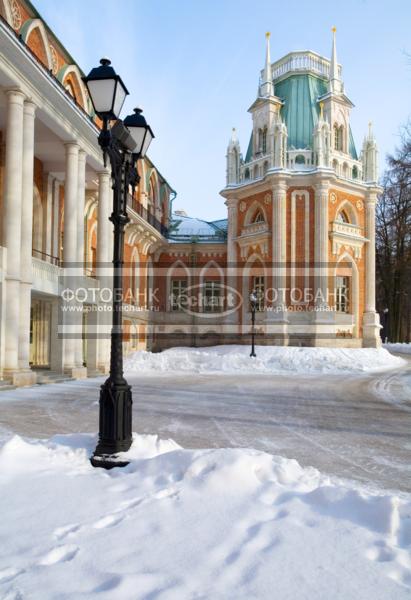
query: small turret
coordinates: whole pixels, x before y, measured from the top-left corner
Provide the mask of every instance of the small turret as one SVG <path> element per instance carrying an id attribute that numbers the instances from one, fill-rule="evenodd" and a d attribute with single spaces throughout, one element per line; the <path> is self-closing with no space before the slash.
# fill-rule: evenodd
<path id="1" fill-rule="evenodd" d="M 286 166 L 287 140 L 288 136 L 287 129 L 286 125 L 284 124 L 278 111 L 276 115 L 275 121 L 273 127 L 273 168 L 285 168 Z"/>
<path id="2" fill-rule="evenodd" d="M 233 128 L 230 140 L 228 145 L 226 158 L 227 160 L 227 171 L 226 173 L 227 185 L 235 184 L 239 183 L 240 161 L 240 147 L 235 128 Z"/>
<path id="3" fill-rule="evenodd" d="M 330 128 L 328 123 L 324 118 L 324 103 L 320 101 L 320 112 L 317 124 L 313 132 L 313 148 L 315 156 L 315 162 L 318 167 L 322 167 L 329 166 L 330 135 Z"/>
<path id="4" fill-rule="evenodd" d="M 370 121 L 369 126 L 368 136 L 366 136 L 364 140 L 362 152 L 363 172 L 363 178 L 365 182 L 377 182 L 378 178 L 378 151 L 376 141 L 373 132 L 372 128 L 372 124 Z"/>

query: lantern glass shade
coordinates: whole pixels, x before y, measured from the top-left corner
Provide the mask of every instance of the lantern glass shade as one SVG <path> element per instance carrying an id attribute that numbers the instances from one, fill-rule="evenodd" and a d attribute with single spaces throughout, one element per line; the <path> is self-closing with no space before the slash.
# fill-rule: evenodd
<path id="1" fill-rule="evenodd" d="M 118 118 L 128 92 L 124 84 L 121 79 L 110 65 L 109 59 L 101 59 L 99 67 L 92 69 L 88 76 L 83 79 L 87 87 L 95 111 L 97 115 L 103 118 L 112 119 Z"/>
<path id="2" fill-rule="evenodd" d="M 150 127 L 147 123 L 140 108 L 134 109 L 134 114 L 127 116 L 124 120 L 124 124 L 128 129 L 135 143 L 135 148 L 134 153 L 140 157 L 144 157 L 152 140 L 154 135 Z"/>

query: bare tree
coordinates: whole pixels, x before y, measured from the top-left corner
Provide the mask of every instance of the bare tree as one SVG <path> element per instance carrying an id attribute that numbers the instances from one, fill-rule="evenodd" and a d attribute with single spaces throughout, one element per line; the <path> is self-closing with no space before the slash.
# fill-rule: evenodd
<path id="1" fill-rule="evenodd" d="M 377 255 L 378 306 L 381 311 L 388 309 L 389 320 L 388 335 L 392 342 L 410 341 L 411 316 L 410 312 L 411 306 L 411 123 L 403 129 L 400 146 L 394 153 L 388 157 L 388 168 L 383 179 L 383 186 L 384 190 L 377 208 L 377 229 L 376 233 Z"/>

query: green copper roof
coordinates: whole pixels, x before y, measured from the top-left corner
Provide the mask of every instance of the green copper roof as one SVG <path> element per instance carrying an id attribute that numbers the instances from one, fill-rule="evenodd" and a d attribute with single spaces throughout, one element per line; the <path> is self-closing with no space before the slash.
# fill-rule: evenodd
<path id="1" fill-rule="evenodd" d="M 355 145 L 354 139 L 352 134 L 351 127 L 349 130 L 349 153 L 350 155 L 353 159 L 358 160 L 358 157 Z"/>
<path id="2" fill-rule="evenodd" d="M 308 147 L 312 147 L 312 135 L 314 127 L 318 120 L 319 109 L 317 99 L 327 92 L 327 85 L 324 80 L 309 74 L 293 75 L 284 79 L 275 85 L 275 95 L 284 100 L 284 105 L 281 111 L 281 116 L 287 127 L 288 137 L 288 148 L 292 147 L 302 149 Z"/>
<path id="3" fill-rule="evenodd" d="M 288 136 L 288 149 L 297 149 L 312 148 L 312 141 L 313 130 L 318 121 L 319 111 L 318 98 L 328 92 L 326 80 L 311 74 L 304 74 L 294 74 L 274 83 L 275 89 L 275 95 L 283 101 L 284 105 L 281 110 L 281 117 L 287 128 Z M 358 159 L 352 133 L 350 127 L 349 136 L 349 153 L 353 159 Z M 245 162 L 249 162 L 252 158 L 252 135 L 245 158 Z"/>
<path id="4" fill-rule="evenodd" d="M 252 157 L 253 147 L 253 134 L 251 134 L 249 144 L 247 150 L 246 156 L 245 158 L 245 162 L 247 162 L 251 161 Z"/>

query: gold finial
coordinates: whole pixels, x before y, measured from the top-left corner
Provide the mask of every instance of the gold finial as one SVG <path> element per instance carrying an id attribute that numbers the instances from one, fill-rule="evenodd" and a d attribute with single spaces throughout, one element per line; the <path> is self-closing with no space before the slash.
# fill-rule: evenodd
<path id="1" fill-rule="evenodd" d="M 269 40 L 271 33 L 270 32 L 266 32 L 265 36 L 267 40 L 268 38 Z"/>
<path id="2" fill-rule="evenodd" d="M 320 118 L 323 119 L 323 113 L 324 103 L 322 102 L 321 101 L 319 105 L 320 107 Z"/>
<path id="3" fill-rule="evenodd" d="M 337 30 L 335 26 L 332 27 L 332 32 L 335 33 L 336 33 Z"/>

